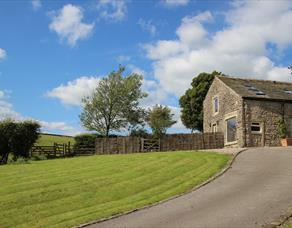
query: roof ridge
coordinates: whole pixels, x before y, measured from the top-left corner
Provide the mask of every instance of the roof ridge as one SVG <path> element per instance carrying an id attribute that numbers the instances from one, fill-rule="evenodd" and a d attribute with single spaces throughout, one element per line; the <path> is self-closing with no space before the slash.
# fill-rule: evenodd
<path id="1" fill-rule="evenodd" d="M 291 84 L 292 86 L 292 82 L 288 82 L 280 81 L 273 80 L 259 79 L 245 78 L 233 76 L 227 75 L 218 75 L 215 77 L 222 78 L 229 78 L 237 80 L 248 81 L 266 82 L 274 83 L 285 84 Z"/>

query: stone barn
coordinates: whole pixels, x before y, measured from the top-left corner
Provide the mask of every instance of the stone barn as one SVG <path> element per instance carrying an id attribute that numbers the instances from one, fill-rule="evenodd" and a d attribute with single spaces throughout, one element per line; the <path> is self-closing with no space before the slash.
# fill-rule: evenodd
<path id="1" fill-rule="evenodd" d="M 204 101 L 204 132 L 223 132 L 225 140 L 225 147 L 250 147 L 273 146 L 280 146 L 280 140 L 278 132 L 278 122 L 282 117 L 286 121 L 288 129 L 288 136 L 292 138 L 292 83 L 263 80 L 243 79 L 224 76 L 216 76 L 210 88 Z"/>

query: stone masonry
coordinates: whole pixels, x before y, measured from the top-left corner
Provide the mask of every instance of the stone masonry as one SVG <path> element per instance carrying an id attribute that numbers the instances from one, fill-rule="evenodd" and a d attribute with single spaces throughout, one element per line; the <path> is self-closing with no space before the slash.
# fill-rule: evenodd
<path id="1" fill-rule="evenodd" d="M 215 78 L 209 90 L 204 102 L 204 132 L 211 132 L 215 131 L 224 133 L 225 141 L 225 147 L 248 147 L 271 146 L 280 146 L 280 140 L 278 132 L 278 122 L 283 116 L 288 124 L 288 129 L 290 129 L 289 136 L 292 137 L 292 102 L 281 100 L 257 99 L 257 97 L 244 97 L 237 93 L 236 89 L 231 88 L 222 81 L 220 77 L 215 77 Z M 228 144 L 226 140 L 227 128 L 226 120 L 231 117 L 236 117 L 236 141 Z M 251 126 L 253 122 L 259 124 L 261 131 L 256 133 L 251 131 Z M 214 107 L 214 99 L 217 97 L 219 101 L 219 111 L 215 114 Z"/>

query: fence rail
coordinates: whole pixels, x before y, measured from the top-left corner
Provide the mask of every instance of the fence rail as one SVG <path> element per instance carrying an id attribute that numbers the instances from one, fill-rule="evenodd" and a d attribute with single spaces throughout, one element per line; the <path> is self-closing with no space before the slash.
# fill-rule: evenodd
<path id="1" fill-rule="evenodd" d="M 91 155 L 95 154 L 95 149 L 94 147 L 90 148 L 74 148 L 70 143 L 62 143 L 64 144 L 55 143 L 51 146 L 34 146 L 31 148 L 30 155 L 32 157 L 34 157 L 42 155 L 51 158 L 64 157 L 68 157 L 77 155 L 78 156 L 87 155 Z"/>
<path id="2" fill-rule="evenodd" d="M 196 133 L 198 134 L 177 134 L 167 135 L 159 139 L 148 139 L 137 137 L 128 137 L 106 138 L 96 138 L 95 154 L 114 154 L 137 153 L 141 152 L 162 151 L 170 151 L 187 150 L 210 149 L 224 148 L 224 137 L 222 133 L 206 133 L 202 134 Z"/>
<path id="3" fill-rule="evenodd" d="M 65 143 L 63 144 L 55 143 L 51 146 L 34 146 L 31 148 L 30 155 L 31 157 L 43 155 L 49 157 L 62 157 L 71 156 L 73 151 L 73 149 L 70 143 L 66 144 Z"/>
<path id="4" fill-rule="evenodd" d="M 118 154 L 137 153 L 161 151 L 195 150 L 202 149 L 215 149 L 224 147 L 224 137 L 222 133 L 205 133 L 203 134 L 178 134 L 166 135 L 160 139 L 156 139 L 135 137 L 127 137 L 105 138 L 97 138 L 96 140 L 95 147 L 87 148 L 74 148 L 70 143 L 66 144 L 61 144 L 55 143 L 51 146 L 33 146 L 31 150 L 31 157 L 36 156 L 43 155 L 52 158 L 58 157 L 79 156 L 83 156 L 97 154 Z"/>

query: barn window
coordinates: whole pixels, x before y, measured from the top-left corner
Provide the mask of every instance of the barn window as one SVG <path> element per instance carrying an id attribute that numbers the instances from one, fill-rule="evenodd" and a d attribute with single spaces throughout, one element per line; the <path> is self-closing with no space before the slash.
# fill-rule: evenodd
<path id="1" fill-rule="evenodd" d="M 261 123 L 257 122 L 252 122 L 251 125 L 251 132 L 254 133 L 261 133 L 262 131 Z"/>
<path id="2" fill-rule="evenodd" d="M 214 112 L 215 114 L 219 112 L 219 98 L 218 97 L 214 97 L 213 102 L 214 100 Z"/>
<path id="3" fill-rule="evenodd" d="M 212 132 L 214 133 L 218 131 L 217 128 L 217 123 L 213 123 L 215 124 L 212 124 Z"/>
<path id="4" fill-rule="evenodd" d="M 237 124 L 236 117 L 233 117 L 226 120 L 226 139 L 227 143 L 234 142 L 236 141 L 237 131 Z"/>

